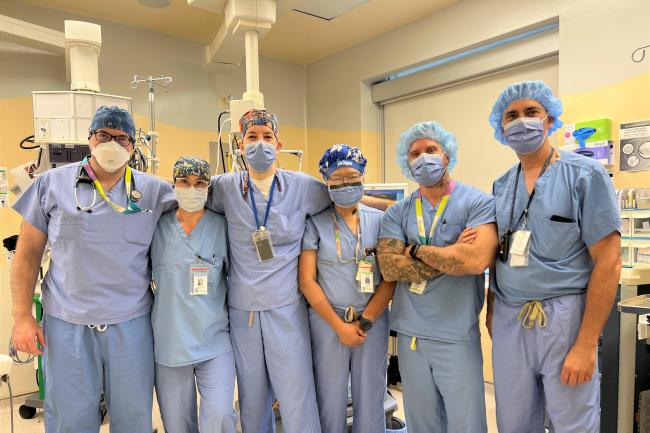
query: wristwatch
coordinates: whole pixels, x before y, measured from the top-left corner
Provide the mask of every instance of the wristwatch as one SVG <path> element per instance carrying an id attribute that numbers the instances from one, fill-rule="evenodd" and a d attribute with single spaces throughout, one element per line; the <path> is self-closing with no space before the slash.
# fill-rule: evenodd
<path id="1" fill-rule="evenodd" d="M 410 249 L 409 252 L 410 257 L 416 260 L 421 261 L 421 260 L 418 256 L 417 258 L 417 253 L 420 247 L 420 245 L 418 244 L 413 244 Z"/>
<path id="2" fill-rule="evenodd" d="M 361 315 L 359 319 L 361 329 L 365 332 L 367 332 L 372 328 L 373 324 L 374 323 L 370 320 L 366 318 Z"/>

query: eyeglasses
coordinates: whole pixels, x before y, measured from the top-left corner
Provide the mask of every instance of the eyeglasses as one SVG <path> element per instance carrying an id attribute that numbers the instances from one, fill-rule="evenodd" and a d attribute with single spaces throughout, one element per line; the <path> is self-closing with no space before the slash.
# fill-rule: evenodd
<path id="1" fill-rule="evenodd" d="M 358 184 L 363 182 L 363 176 L 359 175 L 353 175 L 349 176 L 341 177 L 339 176 L 330 178 L 327 183 L 331 186 L 337 186 L 345 184 Z"/>
<path id="2" fill-rule="evenodd" d="M 199 180 L 192 181 L 186 178 L 176 178 L 175 185 L 178 188 L 187 188 L 194 187 L 198 189 L 207 189 L 210 183 L 211 182 L 203 180 L 199 179 Z"/>
<path id="3" fill-rule="evenodd" d="M 131 138 L 127 135 L 112 135 L 102 131 L 92 131 L 91 134 L 94 134 L 96 138 L 100 143 L 104 143 L 109 142 L 114 139 L 116 143 L 117 143 L 123 147 L 128 147 L 132 142 Z"/>

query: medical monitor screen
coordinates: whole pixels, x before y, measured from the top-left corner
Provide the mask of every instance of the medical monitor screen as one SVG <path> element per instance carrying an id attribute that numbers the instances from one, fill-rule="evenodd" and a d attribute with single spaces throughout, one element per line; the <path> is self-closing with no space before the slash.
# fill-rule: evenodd
<path id="1" fill-rule="evenodd" d="M 375 197 L 390 200 L 396 202 L 405 198 L 408 193 L 408 184 L 404 183 L 382 183 L 380 184 L 365 184 L 364 186 L 365 194 Z"/>

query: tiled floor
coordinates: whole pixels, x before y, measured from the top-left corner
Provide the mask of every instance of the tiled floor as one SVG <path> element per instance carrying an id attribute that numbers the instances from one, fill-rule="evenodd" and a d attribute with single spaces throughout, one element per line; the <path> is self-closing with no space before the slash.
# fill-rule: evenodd
<path id="1" fill-rule="evenodd" d="M 18 406 L 24 402 L 25 397 L 19 397 L 14 400 L 14 407 L 15 433 L 40 433 L 44 432 L 43 417 L 42 411 L 39 410 L 34 418 L 30 420 L 22 420 L 18 414 Z M 495 405 L 493 387 L 491 384 L 486 384 L 486 401 L 488 425 L 488 429 L 489 433 L 497 433 L 495 417 Z M 9 432 L 10 419 L 9 406 L 9 401 L 5 400 L 0 403 L 0 432 Z M 404 420 L 404 415 L 402 399 L 402 394 L 399 388 L 391 388 L 391 392 L 398 402 L 398 409 L 395 415 Z M 158 433 L 163 433 L 158 406 L 154 402 L 153 415 L 153 423 L 155 428 L 158 428 Z M 109 433 L 109 425 L 106 423 L 101 427 L 100 432 L 105 433 Z"/>

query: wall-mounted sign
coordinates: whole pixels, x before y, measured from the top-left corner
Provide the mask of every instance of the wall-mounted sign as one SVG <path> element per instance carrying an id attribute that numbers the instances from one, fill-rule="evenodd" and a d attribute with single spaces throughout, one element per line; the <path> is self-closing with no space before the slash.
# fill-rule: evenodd
<path id="1" fill-rule="evenodd" d="M 637 171 L 650 170 L 650 120 L 625 123 L 620 124 L 620 150 L 619 167 L 621 171 Z"/>

